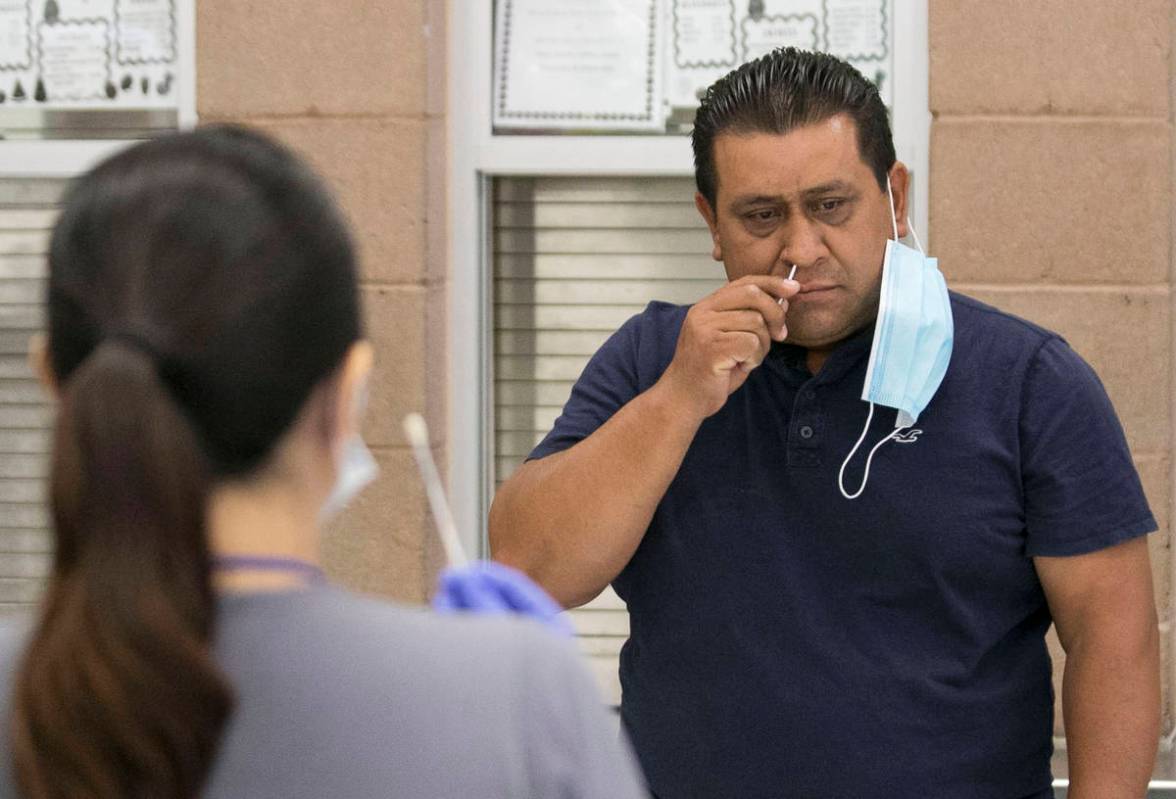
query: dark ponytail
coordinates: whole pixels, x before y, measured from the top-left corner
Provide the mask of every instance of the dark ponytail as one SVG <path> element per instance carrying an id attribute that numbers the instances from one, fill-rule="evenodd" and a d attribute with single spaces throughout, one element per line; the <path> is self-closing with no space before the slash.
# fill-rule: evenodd
<path id="1" fill-rule="evenodd" d="M 43 610 L 17 675 L 10 728 L 17 781 L 27 799 L 195 798 L 205 782 L 232 707 L 231 689 L 214 661 L 215 609 L 206 525 L 207 501 L 218 482 L 249 477 L 262 467 L 317 385 L 333 373 L 360 334 L 357 281 L 350 235 L 320 183 L 293 155 L 264 136 L 226 125 L 170 136 L 136 146 L 98 166 L 72 187 L 50 243 L 48 301 L 50 366 L 61 392 L 51 476 L 51 500 L 57 550 Z"/>
<path id="2" fill-rule="evenodd" d="M 203 516 L 210 471 L 189 424 L 161 382 L 150 353 L 118 337 L 98 346 L 63 387 L 53 457 L 51 496 L 58 545 L 42 623 L 30 644 L 16 689 L 13 745 L 20 789 L 30 799 L 101 797 L 196 797 L 208 768 L 232 702 L 229 689 L 207 649 L 214 614 Z"/>

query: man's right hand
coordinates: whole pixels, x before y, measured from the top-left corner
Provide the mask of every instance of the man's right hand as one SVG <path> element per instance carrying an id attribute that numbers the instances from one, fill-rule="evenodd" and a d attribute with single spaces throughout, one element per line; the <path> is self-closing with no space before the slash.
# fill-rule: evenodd
<path id="1" fill-rule="evenodd" d="M 720 411 L 729 396 L 745 382 L 750 372 L 762 363 L 770 348 L 772 340 L 783 341 L 787 335 L 785 319 L 789 301 L 801 288 L 796 281 L 776 276 L 748 276 L 728 284 L 692 306 L 683 323 L 672 362 L 659 381 L 677 404 L 700 420 Z"/>

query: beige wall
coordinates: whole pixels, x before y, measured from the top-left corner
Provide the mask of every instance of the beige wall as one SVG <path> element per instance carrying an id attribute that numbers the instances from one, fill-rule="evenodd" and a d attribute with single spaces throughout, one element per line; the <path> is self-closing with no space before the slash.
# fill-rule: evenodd
<path id="1" fill-rule="evenodd" d="M 1100 374 L 1119 412 L 1161 530 L 1150 538 L 1159 613 L 1166 620 L 1171 591 L 1169 535 L 1172 347 L 1171 236 L 1173 222 L 1169 75 L 1172 7 L 1169 0 L 1138 0 L 1126 5 L 1093 0 L 994 0 L 984 3 L 930 0 L 931 246 L 953 287 L 1061 332 Z M 1172 728 L 1172 714 L 1166 697 L 1164 730 Z M 1170 659 L 1166 660 L 1165 696 L 1172 678 Z"/>
<path id="2" fill-rule="evenodd" d="M 336 0 L 330 3 L 319 0 L 199 0 L 197 7 L 197 103 L 201 121 L 238 121 L 268 130 L 307 156 L 329 182 L 354 226 L 362 264 L 362 289 L 368 331 L 378 355 L 364 435 L 382 467 L 381 477 L 329 531 L 325 544 L 327 570 L 348 586 L 420 602 L 437 558 L 433 537 L 428 533 L 423 496 L 399 420 L 410 410 L 426 411 L 437 452 L 444 451 L 446 350 L 444 336 L 446 292 L 444 242 L 444 0 Z"/>

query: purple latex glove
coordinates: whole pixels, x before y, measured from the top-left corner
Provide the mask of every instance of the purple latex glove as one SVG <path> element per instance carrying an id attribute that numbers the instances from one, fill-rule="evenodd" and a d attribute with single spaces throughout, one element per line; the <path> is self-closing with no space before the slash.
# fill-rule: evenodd
<path id="1" fill-rule="evenodd" d="M 568 619 L 561 614 L 563 609 L 541 588 L 522 572 L 492 561 L 480 561 L 461 567 L 448 567 L 440 573 L 438 589 L 432 600 L 433 609 L 443 613 L 467 612 L 481 614 L 512 613 L 537 619 L 562 635 L 569 636 L 574 634 Z"/>

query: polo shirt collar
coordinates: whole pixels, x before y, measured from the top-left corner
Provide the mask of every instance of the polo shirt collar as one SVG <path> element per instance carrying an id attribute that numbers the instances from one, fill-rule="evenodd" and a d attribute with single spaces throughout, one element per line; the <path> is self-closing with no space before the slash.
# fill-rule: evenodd
<path id="1" fill-rule="evenodd" d="M 842 341 L 829 355 L 815 379 L 818 383 L 831 384 L 838 382 L 851 373 L 868 356 L 872 346 L 875 326 L 872 322 Z M 773 342 L 765 363 L 770 367 L 790 378 L 804 382 L 813 377 L 807 366 L 807 348 L 786 342 Z"/>

